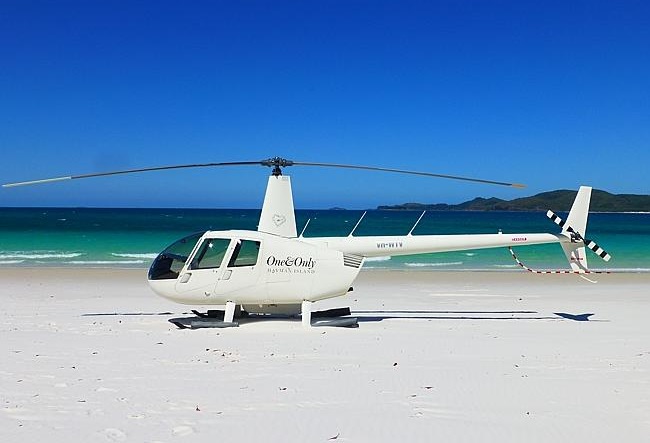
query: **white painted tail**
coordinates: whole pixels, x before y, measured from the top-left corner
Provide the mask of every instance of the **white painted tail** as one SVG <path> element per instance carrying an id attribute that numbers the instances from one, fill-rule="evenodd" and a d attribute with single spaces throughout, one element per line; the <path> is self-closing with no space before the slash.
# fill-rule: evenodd
<path id="1" fill-rule="evenodd" d="M 258 231 L 289 238 L 293 238 L 297 237 L 297 233 L 290 177 L 281 175 L 277 176 L 272 175 L 269 178 L 259 223 L 258 227 Z"/>
<path id="2" fill-rule="evenodd" d="M 581 186 L 574 201 L 565 223 L 563 227 L 562 234 L 570 237 L 572 234 L 569 228 L 571 228 L 583 238 L 586 236 L 587 222 L 592 188 L 587 186 Z M 576 242 L 566 243 L 561 243 L 562 247 L 571 267 L 575 271 L 588 271 L 587 257 L 585 251 L 585 246 L 583 241 L 577 240 Z"/>

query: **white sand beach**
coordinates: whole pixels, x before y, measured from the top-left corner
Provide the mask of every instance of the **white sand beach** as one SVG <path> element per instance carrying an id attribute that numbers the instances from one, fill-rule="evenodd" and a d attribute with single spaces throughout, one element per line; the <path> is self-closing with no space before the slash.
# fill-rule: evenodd
<path id="1" fill-rule="evenodd" d="M 535 275 L 522 272 L 441 272 L 363 271 L 350 295 L 322 303 L 320 307 L 350 306 L 360 320 L 360 328 L 303 328 L 298 320 L 244 321 L 239 328 L 180 330 L 167 321 L 191 310 L 155 296 L 147 286 L 145 270 L 37 269 L 1 269 L 0 288 L 0 442 L 205 441 L 340 442 L 451 441 L 534 441 L 647 442 L 650 430 L 650 274 L 595 275 L 596 285 L 572 275 Z"/>

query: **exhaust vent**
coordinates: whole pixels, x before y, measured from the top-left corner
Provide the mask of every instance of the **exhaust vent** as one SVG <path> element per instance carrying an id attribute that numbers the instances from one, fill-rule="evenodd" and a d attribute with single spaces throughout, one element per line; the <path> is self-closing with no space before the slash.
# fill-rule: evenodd
<path id="1" fill-rule="evenodd" d="M 352 254 L 343 254 L 344 267 L 345 266 L 356 268 L 359 268 L 361 265 L 363 261 L 363 257 L 361 256 L 356 255 Z"/>

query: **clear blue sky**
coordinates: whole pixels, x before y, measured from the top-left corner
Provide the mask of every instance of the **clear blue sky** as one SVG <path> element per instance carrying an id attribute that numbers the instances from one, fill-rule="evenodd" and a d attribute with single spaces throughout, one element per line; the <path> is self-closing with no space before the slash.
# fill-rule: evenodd
<path id="1" fill-rule="evenodd" d="M 586 184 L 615 193 L 650 194 L 650 4 L 646 1 L 392 1 L 125 1 L 107 0 L 51 1 L 5 0 L 0 3 L 0 182 L 180 163 L 256 160 L 278 155 L 299 161 L 352 163 L 409 169 L 526 183 L 526 190 L 387 174 L 295 168 L 284 171 L 293 178 L 295 203 L 302 208 L 339 206 L 355 208 L 411 201 L 457 203 L 477 196 L 510 198 Z M 0 206 L 82 206 L 259 207 L 269 171 L 260 166 L 153 173 L 0 190 Z"/>

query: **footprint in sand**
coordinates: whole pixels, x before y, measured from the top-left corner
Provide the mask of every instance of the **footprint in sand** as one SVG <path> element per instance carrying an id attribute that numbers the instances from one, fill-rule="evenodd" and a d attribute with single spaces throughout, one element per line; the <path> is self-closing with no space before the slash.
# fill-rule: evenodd
<path id="1" fill-rule="evenodd" d="M 182 425 L 184 426 L 177 426 L 172 429 L 172 435 L 176 437 L 182 437 L 190 435 L 194 433 L 194 429 L 192 427 Z"/>
<path id="2" fill-rule="evenodd" d="M 119 442 L 126 441 L 127 437 L 127 436 L 124 432 L 119 429 L 115 428 L 108 428 L 101 431 L 99 432 L 104 435 L 108 441 L 117 442 Z"/>

